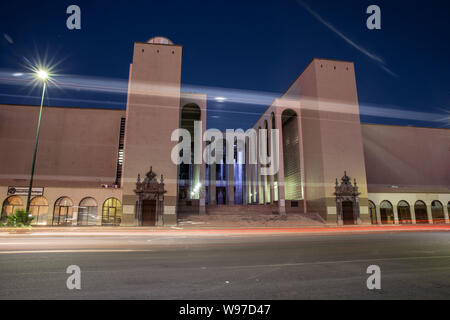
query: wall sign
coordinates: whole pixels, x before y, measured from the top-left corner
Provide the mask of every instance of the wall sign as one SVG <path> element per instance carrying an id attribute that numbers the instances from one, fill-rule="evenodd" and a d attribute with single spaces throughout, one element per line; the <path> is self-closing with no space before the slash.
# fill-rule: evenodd
<path id="1" fill-rule="evenodd" d="M 27 196 L 28 194 L 28 188 L 30 187 L 18 187 L 12 186 L 14 187 L 9 186 L 11 187 L 8 187 L 7 195 L 18 195 Z M 31 193 L 32 196 L 42 196 L 44 191 L 44 188 L 42 187 L 33 187 Z"/>

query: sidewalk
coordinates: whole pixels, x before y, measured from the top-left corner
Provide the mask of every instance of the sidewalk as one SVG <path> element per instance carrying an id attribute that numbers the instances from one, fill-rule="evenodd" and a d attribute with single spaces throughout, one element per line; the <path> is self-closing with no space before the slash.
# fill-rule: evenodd
<path id="1" fill-rule="evenodd" d="M 315 226 L 291 227 L 236 227 L 201 227 L 197 226 L 171 227 L 102 227 L 98 226 L 88 227 L 34 227 L 30 229 L 20 228 L 0 228 L 0 237 L 17 236 L 23 235 L 28 236 L 102 236 L 132 235 L 140 236 L 160 234 L 181 235 L 213 235 L 234 234 L 238 235 L 291 234 L 329 234 L 352 233 L 391 232 L 425 232 L 450 231 L 450 224 L 442 224 L 440 225 L 367 225 L 347 226 L 325 225 L 319 227 Z"/>

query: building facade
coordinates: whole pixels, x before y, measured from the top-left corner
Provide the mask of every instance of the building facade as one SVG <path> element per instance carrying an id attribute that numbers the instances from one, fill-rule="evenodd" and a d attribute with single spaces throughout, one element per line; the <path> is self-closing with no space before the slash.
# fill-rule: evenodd
<path id="1" fill-rule="evenodd" d="M 329 224 L 368 224 L 449 223 L 450 187 L 450 130 L 370 124 L 361 124 L 360 119 L 354 64 L 350 62 L 314 58 L 283 95 L 272 103 L 252 127 L 255 140 L 246 135 L 242 146 L 237 139 L 227 143 L 227 133 L 206 131 L 207 97 L 204 93 L 181 93 L 182 47 L 165 38 L 155 37 L 145 43 L 135 42 L 129 78 L 126 110 L 44 107 L 30 211 L 35 225 L 96 225 L 117 226 L 176 225 L 179 218 L 192 214 L 204 215 L 217 210 L 237 209 L 243 212 L 266 210 L 282 215 L 299 214 L 315 214 Z M 0 105 L 0 200 L 2 204 L 2 219 L 26 206 L 27 192 L 39 108 L 34 106 Z M 187 149 L 179 150 L 176 146 L 184 140 L 173 134 L 178 128 L 189 133 L 189 161 L 173 162 L 174 155 L 186 158 Z M 207 152 L 217 140 L 223 140 L 223 147 L 214 151 L 216 162 L 210 163 Z M 269 164 L 261 160 L 259 154 L 265 154 L 277 167 L 278 171 L 267 174 Z"/>

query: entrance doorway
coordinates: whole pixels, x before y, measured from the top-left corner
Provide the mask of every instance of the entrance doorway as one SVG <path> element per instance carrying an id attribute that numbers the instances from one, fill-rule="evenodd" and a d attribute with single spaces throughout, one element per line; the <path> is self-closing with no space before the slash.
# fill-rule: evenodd
<path id="1" fill-rule="evenodd" d="M 155 226 L 156 224 L 156 200 L 145 200 L 143 201 L 142 210 L 142 225 L 145 226 Z"/>
<path id="2" fill-rule="evenodd" d="M 224 187 L 216 187 L 216 201 L 217 205 L 224 205 L 227 203 L 226 200 L 226 188 Z"/>
<path id="3" fill-rule="evenodd" d="M 346 225 L 354 225 L 353 203 L 352 201 L 344 201 L 342 202 L 343 216 L 343 224 Z"/>

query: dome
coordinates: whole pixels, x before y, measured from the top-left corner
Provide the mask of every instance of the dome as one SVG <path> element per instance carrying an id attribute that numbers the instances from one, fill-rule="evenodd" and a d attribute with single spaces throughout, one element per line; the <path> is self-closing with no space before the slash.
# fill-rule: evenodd
<path id="1" fill-rule="evenodd" d="M 164 37 L 158 36 L 156 37 L 154 37 L 147 41 L 147 43 L 158 44 L 166 44 L 173 45 L 173 42 L 169 39 Z"/>

